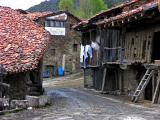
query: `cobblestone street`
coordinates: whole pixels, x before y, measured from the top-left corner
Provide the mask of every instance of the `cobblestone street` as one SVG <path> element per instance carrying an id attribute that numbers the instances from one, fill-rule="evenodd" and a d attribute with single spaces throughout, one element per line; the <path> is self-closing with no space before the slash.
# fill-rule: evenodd
<path id="1" fill-rule="evenodd" d="M 47 94 L 52 96 L 52 101 L 53 103 L 51 107 L 41 108 L 40 109 L 26 110 L 17 113 L 9 114 L 0 117 L 0 120 L 159 120 L 160 118 L 160 111 L 159 107 L 154 108 L 154 107 L 150 108 L 142 107 L 136 105 L 130 104 L 125 104 L 108 98 L 98 94 L 82 88 L 83 79 L 82 78 L 71 80 L 70 81 L 68 76 L 68 78 L 64 77 L 66 78 L 59 78 L 56 80 L 48 80 L 44 82 L 44 85 L 47 91 Z M 70 88 L 73 86 L 68 86 L 62 85 L 66 82 L 71 82 L 72 85 L 79 84 L 81 84 L 80 87 L 74 88 Z M 57 87 L 59 88 L 55 87 L 50 87 L 55 85 L 59 86 Z"/>

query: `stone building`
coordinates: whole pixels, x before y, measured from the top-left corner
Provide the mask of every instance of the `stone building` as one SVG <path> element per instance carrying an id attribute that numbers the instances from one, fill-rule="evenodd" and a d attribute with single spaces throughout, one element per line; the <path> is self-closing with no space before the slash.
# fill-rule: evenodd
<path id="1" fill-rule="evenodd" d="M 70 13 L 66 11 L 58 11 L 60 12 L 52 13 L 31 13 L 27 15 L 34 19 L 33 20 L 44 26 L 46 30 L 50 32 L 51 36 L 51 41 L 49 45 L 49 48 L 43 58 L 43 66 L 44 74 L 47 76 L 56 76 L 57 74 L 57 69 L 58 67 L 62 67 L 64 71 L 65 74 L 70 74 L 76 72 L 80 70 L 80 65 L 79 61 L 80 57 L 79 52 L 80 54 L 80 43 L 81 39 L 80 38 L 80 34 L 74 31 L 72 28 L 73 25 L 78 24 L 79 21 L 80 23 L 80 19 L 79 19 Z"/>
<path id="2" fill-rule="evenodd" d="M 82 42 L 83 46 L 90 45 L 95 42 L 100 47 L 97 50 L 98 55 L 94 56 L 94 50 L 93 52 L 93 56 L 91 61 L 87 62 L 84 60 L 86 62 L 86 66 L 84 70 L 85 78 L 85 86 L 89 87 L 93 87 L 109 94 L 124 95 L 132 97 L 132 101 L 137 102 L 139 98 L 147 100 L 152 101 L 152 103 L 160 103 L 160 70 L 159 68 L 160 64 L 159 33 L 160 29 L 159 20 L 160 16 L 159 9 L 159 4 L 158 0 L 130 0 L 130 1 L 107 10 L 94 16 L 87 21 L 83 21 L 73 27 L 78 31 L 82 31 Z M 92 62 L 94 59 L 96 62 Z"/>
<path id="3" fill-rule="evenodd" d="M 0 83 L 0 97 L 8 96 L 12 99 L 25 99 L 26 94 L 27 95 L 41 95 L 43 92 L 41 75 L 42 61 L 41 63 L 42 59 L 44 53 L 47 48 L 49 40 L 49 33 L 42 27 L 36 24 L 31 20 L 19 12 L 10 8 L 6 7 L 0 7 L 0 61 L 0 76 L 1 74 Z"/>

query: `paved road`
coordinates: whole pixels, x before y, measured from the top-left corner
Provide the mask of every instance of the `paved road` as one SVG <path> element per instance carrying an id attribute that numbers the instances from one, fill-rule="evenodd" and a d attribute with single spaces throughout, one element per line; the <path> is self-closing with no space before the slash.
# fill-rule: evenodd
<path id="1" fill-rule="evenodd" d="M 143 108 L 129 105 L 113 101 L 101 96 L 95 94 L 86 90 L 80 88 L 76 89 L 77 88 L 49 88 L 47 94 L 51 95 L 53 100 L 53 104 L 51 107 L 38 109 L 34 110 L 28 110 L 13 114 L 10 114 L 3 116 L 0 117 L 0 120 L 160 120 L 160 109 L 156 108 L 156 109 L 147 108 Z"/>

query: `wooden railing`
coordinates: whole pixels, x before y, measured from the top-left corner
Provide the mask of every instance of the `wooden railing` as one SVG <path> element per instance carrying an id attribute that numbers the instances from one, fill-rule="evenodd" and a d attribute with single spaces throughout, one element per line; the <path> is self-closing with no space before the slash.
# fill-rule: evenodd
<path id="1" fill-rule="evenodd" d="M 110 64 L 114 63 L 121 64 L 123 60 L 124 53 L 124 49 L 121 47 L 114 47 L 112 48 L 104 47 L 103 56 L 103 63 L 112 63 Z"/>
<path id="2" fill-rule="evenodd" d="M 84 65 L 84 61 L 81 65 L 81 67 L 98 67 L 99 66 L 101 61 L 100 60 L 100 52 L 95 50 L 93 50 L 92 54 L 93 52 L 92 57 L 93 58 L 88 57 L 85 61 L 86 65 Z"/>

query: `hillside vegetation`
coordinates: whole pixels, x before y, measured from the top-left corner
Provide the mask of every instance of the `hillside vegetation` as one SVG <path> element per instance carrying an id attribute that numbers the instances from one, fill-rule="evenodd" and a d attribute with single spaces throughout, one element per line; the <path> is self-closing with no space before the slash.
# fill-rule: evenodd
<path id="1" fill-rule="evenodd" d="M 77 15 L 77 17 L 84 18 L 90 17 L 91 15 L 96 14 L 96 13 L 101 11 L 102 10 L 109 8 L 110 8 L 119 4 L 128 1 L 126 0 L 102 0 L 104 4 L 106 6 L 104 9 L 104 5 L 102 8 L 98 9 L 100 11 L 96 11 L 94 14 L 94 12 L 90 14 L 86 14 L 88 15 L 85 14 L 87 13 L 80 10 L 84 10 L 80 8 L 82 4 L 81 4 L 83 0 L 72 0 L 73 2 L 73 11 L 72 9 L 71 13 Z M 43 2 L 42 2 L 39 4 L 32 7 L 27 10 L 27 11 L 32 12 L 39 12 L 50 11 L 54 11 L 54 12 L 62 9 L 59 8 L 59 4 L 61 0 L 47 0 Z M 93 2 L 96 0 L 91 0 L 91 2 Z M 95 7 L 93 4 L 94 8 L 92 7 L 94 9 Z M 86 3 L 89 1 L 90 0 L 86 0 L 88 1 Z M 97 7 L 98 7 L 100 6 L 95 6 Z M 84 4 L 86 5 L 88 4 Z M 85 7 L 84 5 L 83 7 Z M 92 10 L 94 11 L 96 10 L 94 10 Z"/>

